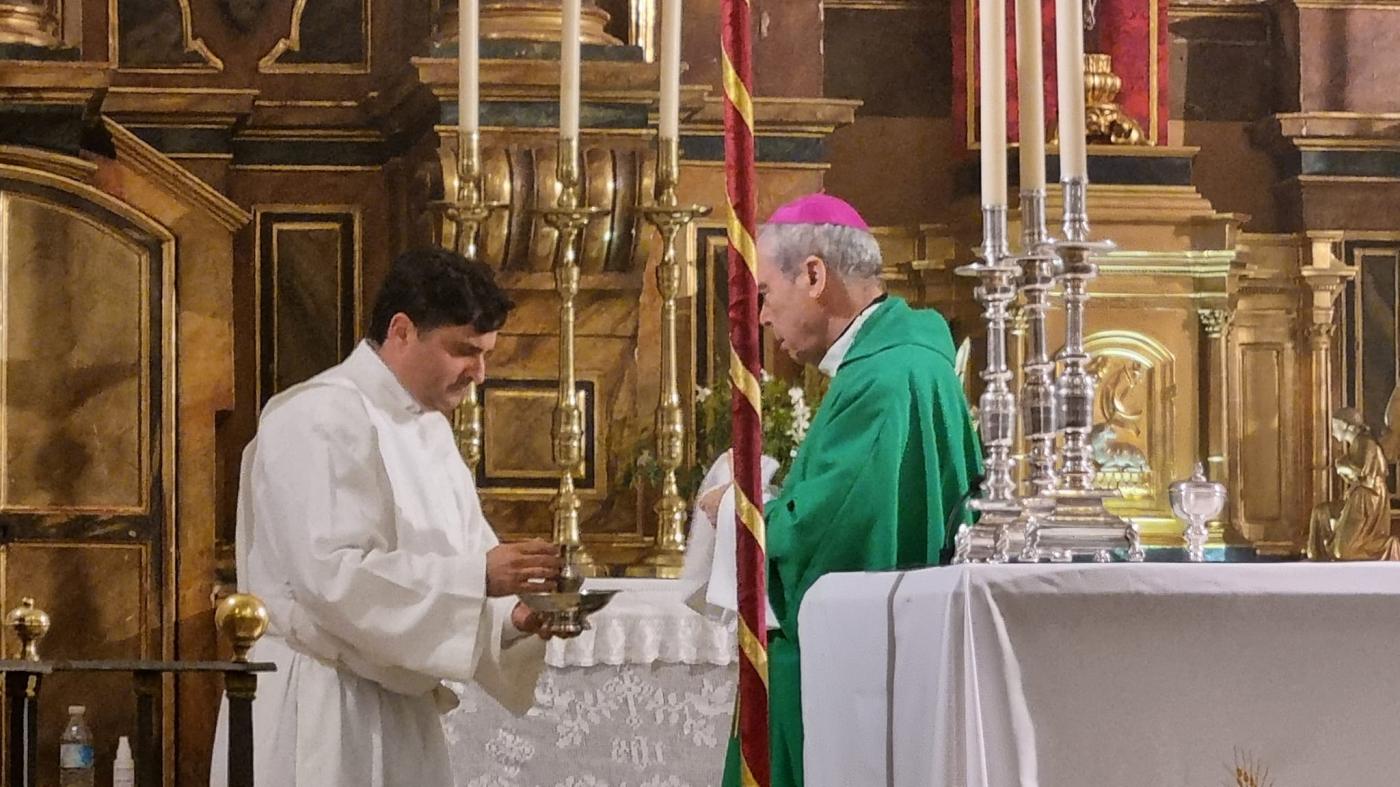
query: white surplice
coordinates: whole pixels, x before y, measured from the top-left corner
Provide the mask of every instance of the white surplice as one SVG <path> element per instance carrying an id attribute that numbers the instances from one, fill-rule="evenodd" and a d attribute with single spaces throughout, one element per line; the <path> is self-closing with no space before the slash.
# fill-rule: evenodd
<path id="1" fill-rule="evenodd" d="M 499 542 L 481 511 L 478 495 L 444 415 L 421 408 L 369 345 L 362 343 L 345 362 L 272 399 L 263 410 L 257 439 L 244 452 L 238 508 L 237 555 L 240 589 L 262 598 L 270 614 L 270 631 L 252 650 L 251 659 L 276 663 L 277 672 L 260 676 L 254 706 L 255 776 L 258 787 L 448 787 L 454 784 L 440 718 L 457 700 L 441 681 L 475 681 L 510 710 L 521 714 L 531 706 L 545 648 L 537 637 L 524 637 L 509 621 L 516 598 L 486 598 L 485 553 Z M 226 718 L 221 718 L 210 783 L 224 785 Z"/>

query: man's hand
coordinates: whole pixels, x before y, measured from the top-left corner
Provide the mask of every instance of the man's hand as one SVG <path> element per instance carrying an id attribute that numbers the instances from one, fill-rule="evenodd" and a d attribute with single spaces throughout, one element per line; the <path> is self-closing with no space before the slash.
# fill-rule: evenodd
<path id="1" fill-rule="evenodd" d="M 718 511 L 724 495 L 730 487 L 726 484 L 712 488 L 703 495 L 700 500 L 700 507 L 702 511 L 708 518 L 711 523 L 717 525 Z"/>
<path id="2" fill-rule="evenodd" d="M 557 637 L 565 639 L 572 638 L 578 634 L 562 635 L 545 628 L 543 619 L 538 614 L 533 612 L 522 603 L 517 603 L 512 612 L 512 622 L 517 629 L 527 634 L 534 634 L 545 640 Z"/>
<path id="3" fill-rule="evenodd" d="M 530 541 L 498 545 L 486 553 L 486 588 L 488 596 L 498 597 L 529 592 L 554 590 L 563 566 L 558 545 L 536 539 Z"/>

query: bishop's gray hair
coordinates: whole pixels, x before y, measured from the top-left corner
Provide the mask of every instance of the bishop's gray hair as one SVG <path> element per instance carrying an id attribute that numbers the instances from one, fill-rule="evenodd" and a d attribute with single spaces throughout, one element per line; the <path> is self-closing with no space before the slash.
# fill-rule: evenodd
<path id="1" fill-rule="evenodd" d="M 795 275 L 801 262 L 810 256 L 818 257 L 841 278 L 859 280 L 878 279 L 882 269 L 882 258 L 878 243 L 870 233 L 853 227 L 830 224 L 765 224 L 760 228 L 758 243 L 788 277 Z"/>

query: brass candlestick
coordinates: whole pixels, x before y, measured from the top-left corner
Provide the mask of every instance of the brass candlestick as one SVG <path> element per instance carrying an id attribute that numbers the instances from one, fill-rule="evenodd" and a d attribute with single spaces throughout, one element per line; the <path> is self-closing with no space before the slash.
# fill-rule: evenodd
<path id="1" fill-rule="evenodd" d="M 578 139 L 560 140 L 557 169 L 561 190 L 556 207 L 538 210 L 546 222 L 559 231 L 559 256 L 555 271 L 556 286 L 560 297 L 560 367 L 559 396 L 553 424 L 553 449 L 560 472 L 559 489 L 551 506 L 554 516 L 554 540 L 559 544 L 565 564 L 556 590 L 520 594 L 521 601 L 543 618 L 545 629 L 559 635 L 574 635 L 588 628 L 587 616 L 605 606 L 617 591 L 582 589 L 584 575 L 597 575 L 598 567 L 581 544 L 578 516 L 579 502 L 572 479 L 583 457 L 583 419 L 575 385 L 574 300 L 578 292 L 580 279 L 576 242 L 590 219 L 607 212 L 604 208 L 581 205 Z"/>
<path id="2" fill-rule="evenodd" d="M 454 198 L 432 203 L 443 219 L 437 225 L 439 246 L 448 246 L 447 227 L 452 227 L 450 242 L 454 250 L 468 260 L 480 261 L 478 239 L 480 228 L 493 212 L 506 207 L 506 203 L 485 201 L 482 183 L 480 133 L 459 131 L 457 153 L 457 179 Z M 474 473 L 481 459 L 482 441 L 482 414 L 477 385 L 472 381 L 462 403 L 453 414 L 452 423 L 463 458 L 469 469 Z"/>
<path id="3" fill-rule="evenodd" d="M 656 543 L 639 564 L 628 569 L 628 575 L 675 578 L 680 575 L 685 553 L 687 506 L 679 491 L 676 473 L 682 462 L 686 437 L 682 403 L 678 385 L 677 299 L 680 286 L 681 272 L 675 249 L 676 237 L 694 220 L 710 213 L 710 207 L 680 204 L 676 192 L 679 174 L 678 139 L 658 139 L 657 196 L 655 204 L 638 208 L 659 231 L 663 244 L 663 256 L 657 270 L 657 287 L 662 298 L 661 315 L 662 346 L 659 397 L 655 426 L 658 463 L 663 473 L 661 496 L 654 509 L 658 517 Z"/>
<path id="4" fill-rule="evenodd" d="M 554 539 L 561 547 L 565 562 L 560 591 L 578 590 L 585 575 L 597 575 L 598 567 L 581 543 L 578 515 L 579 500 L 572 480 L 583 458 L 583 415 L 578 400 L 575 376 L 575 299 L 579 291 L 580 273 L 577 257 L 577 241 L 590 219 L 605 213 L 607 209 L 582 205 L 579 165 L 579 140 L 561 139 L 559 144 L 557 173 L 561 188 L 556 207 L 539 210 L 548 224 L 559 231 L 558 260 L 555 269 L 556 288 L 560 297 L 560 373 L 558 399 L 553 425 L 553 452 L 560 474 L 558 491 L 551 505 L 554 518 Z"/>
<path id="5" fill-rule="evenodd" d="M 23 597 L 20 606 L 10 611 L 5 618 L 6 626 L 14 631 L 21 645 L 20 660 L 36 662 L 40 660 L 38 652 L 38 644 L 48 633 L 51 623 L 49 615 L 43 610 L 37 607 L 33 598 Z"/>

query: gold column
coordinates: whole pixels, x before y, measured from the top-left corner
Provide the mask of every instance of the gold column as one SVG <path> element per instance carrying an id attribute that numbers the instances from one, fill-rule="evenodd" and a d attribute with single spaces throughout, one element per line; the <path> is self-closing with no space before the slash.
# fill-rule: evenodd
<path id="1" fill-rule="evenodd" d="M 1335 253 L 1335 246 L 1341 239 L 1329 234 L 1311 237 L 1311 255 L 1301 272 L 1303 304 L 1298 316 L 1300 339 L 1305 340 L 1308 352 L 1309 378 L 1308 395 L 1311 424 L 1308 451 L 1310 481 L 1304 513 L 1331 497 L 1332 474 L 1330 420 L 1333 408 L 1331 352 L 1331 339 L 1335 326 L 1335 302 L 1347 280 L 1355 275 L 1355 271 L 1344 264 Z"/>
<path id="2" fill-rule="evenodd" d="M 545 220 L 559 232 L 555 281 L 560 300 L 559 378 L 558 400 L 553 422 L 553 452 L 560 474 L 559 487 L 551 506 L 554 519 L 554 540 L 561 546 L 566 563 L 559 590 L 577 590 L 583 576 L 597 576 L 600 568 L 582 545 L 578 513 L 580 505 L 573 479 L 583 460 L 583 415 L 578 399 L 575 374 L 575 299 L 579 290 L 580 276 L 577 243 L 590 218 L 606 213 L 606 209 L 582 204 L 579 139 L 573 138 L 559 141 L 557 168 L 560 191 L 556 207 L 539 211 Z"/>
<path id="3" fill-rule="evenodd" d="M 560 0 L 483 0 L 480 4 L 480 34 L 483 39 L 519 40 L 546 43 L 558 42 L 562 32 Z M 586 44 L 617 45 L 623 43 L 605 31 L 610 15 L 597 6 L 595 0 L 583 0 L 580 28 L 581 41 Z M 437 11 L 437 40 L 444 42 L 456 42 L 458 35 L 458 0 L 440 0 Z"/>
<path id="4" fill-rule="evenodd" d="M 694 220 L 711 212 L 706 206 L 680 205 L 676 192 L 679 173 L 678 140 L 658 141 L 657 186 L 660 195 L 655 205 L 641 207 L 642 212 L 659 230 L 663 245 L 663 256 L 657 270 L 657 288 L 662 298 L 661 317 L 662 350 L 660 368 L 660 392 L 655 424 L 658 463 L 663 473 L 661 496 L 654 508 L 659 520 L 655 545 L 639 564 L 628 569 L 628 574 L 672 578 L 679 577 L 684 560 L 687 513 L 686 501 L 680 496 L 676 475 L 683 459 L 686 435 L 678 379 L 677 299 L 680 287 L 681 273 L 675 247 L 677 235 Z"/>
<path id="5" fill-rule="evenodd" d="M 0 4 L 0 44 L 23 44 L 40 47 L 55 48 L 62 46 L 57 9 L 49 2 L 29 0 L 9 0 Z"/>
<path id="6" fill-rule="evenodd" d="M 1230 321 L 1230 313 L 1224 309 L 1201 309 L 1197 312 L 1203 331 L 1202 354 L 1206 385 L 1201 386 L 1200 417 L 1205 426 L 1201 431 L 1201 451 L 1209 480 L 1223 482 L 1228 482 L 1228 464 L 1226 440 L 1228 410 L 1226 406 L 1225 374 L 1226 335 Z"/>

